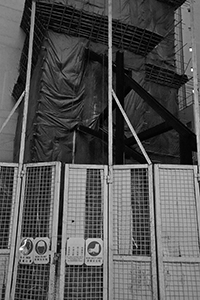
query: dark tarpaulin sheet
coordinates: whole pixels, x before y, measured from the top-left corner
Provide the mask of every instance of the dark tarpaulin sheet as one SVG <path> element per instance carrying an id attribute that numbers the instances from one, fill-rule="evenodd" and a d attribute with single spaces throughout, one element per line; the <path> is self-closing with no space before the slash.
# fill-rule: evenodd
<path id="1" fill-rule="evenodd" d="M 32 76 L 29 106 L 25 162 L 40 161 L 49 161 L 58 160 L 69 163 L 90 163 L 101 164 L 107 162 L 107 144 L 88 134 L 76 130 L 78 125 L 84 125 L 93 129 L 98 129 L 98 117 L 107 104 L 107 69 L 102 67 L 99 63 L 90 61 L 86 56 L 85 47 L 99 54 L 107 53 L 107 46 L 93 42 L 80 37 L 70 37 L 63 34 L 49 32 L 44 42 L 44 46 Z M 131 70 L 133 78 L 150 93 L 173 114 L 177 115 L 178 110 L 177 101 L 177 90 L 150 82 L 145 82 L 145 63 L 151 63 L 162 66 L 168 66 L 175 71 L 174 58 L 174 44 L 173 39 L 164 39 L 146 58 L 124 50 L 124 63 L 126 68 Z M 167 36 L 174 21 L 174 10 L 168 6 L 155 0 L 144 1 L 140 0 L 134 1 L 122 0 L 116 0 L 114 8 L 114 18 L 117 18 L 117 10 L 121 21 L 143 27 Z M 141 132 L 164 121 L 132 90 L 125 98 L 125 110 L 136 132 Z M 156 157 L 156 161 L 165 163 L 178 162 L 178 137 L 175 132 L 171 131 L 144 142 L 145 149 L 152 153 L 152 157 Z M 99 14 L 99 7 L 105 8 L 104 0 L 86 1 L 75 1 L 59 0 L 55 2 L 70 5 L 75 5 L 77 9 L 83 9 Z M 14 161 L 18 161 L 21 115 L 20 113 L 16 136 Z M 125 133 L 127 137 L 131 136 L 130 130 L 125 125 Z M 118 50 L 113 46 L 113 61 L 115 61 L 115 55 Z M 101 12 L 106 15 L 106 10 Z M 170 34 L 173 36 L 173 29 Z M 46 0 L 46 2 L 54 2 Z"/>
<path id="2" fill-rule="evenodd" d="M 94 129 L 98 127 L 97 120 L 100 113 L 105 107 L 107 100 L 107 92 L 103 90 L 106 86 L 102 81 L 104 79 L 102 66 L 96 62 L 90 62 L 86 60 L 85 50 L 88 43 L 87 39 L 75 38 L 50 32 L 45 40 L 43 50 L 39 59 L 32 78 L 31 85 L 29 104 L 25 161 L 52 161 L 57 160 L 68 163 L 106 163 L 107 157 L 104 143 L 91 136 L 76 131 L 77 126 L 81 124 Z M 19 145 L 19 136 L 17 135 L 16 142 L 16 146 Z M 18 128 L 17 132 L 20 132 L 20 122 L 18 122 Z M 16 152 L 15 161 L 17 161 L 18 154 Z"/>

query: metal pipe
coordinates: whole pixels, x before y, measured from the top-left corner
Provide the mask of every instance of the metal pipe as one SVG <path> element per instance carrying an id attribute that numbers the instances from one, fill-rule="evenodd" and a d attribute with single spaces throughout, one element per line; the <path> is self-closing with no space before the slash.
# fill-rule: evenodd
<path id="1" fill-rule="evenodd" d="M 14 113 L 22 101 L 25 94 L 25 91 L 24 91 L 19 98 L 9 114 L 5 121 L 2 125 L 0 129 L 0 133 L 1 133 L 7 124 Z"/>
<path id="2" fill-rule="evenodd" d="M 151 165 L 152 164 L 150 159 L 147 154 L 145 150 L 136 133 L 134 129 L 125 112 L 120 103 L 120 102 L 117 97 L 114 91 L 112 91 L 113 96 L 123 116 L 126 122 L 138 145 L 148 164 L 149 165 Z"/>
<path id="3" fill-rule="evenodd" d="M 8 270 L 8 274 L 12 274 L 13 275 L 8 277 L 6 288 L 5 299 L 14 299 L 16 281 L 18 260 L 17 262 L 18 255 L 15 255 L 18 253 L 18 249 L 20 241 L 20 227 L 18 223 L 18 218 L 20 211 L 20 200 L 21 196 L 22 178 L 23 178 L 22 174 L 24 160 L 25 142 L 26 128 L 27 122 L 28 104 L 30 85 L 32 60 L 33 44 L 34 31 L 35 23 L 36 5 L 35 1 L 32 1 L 31 18 L 30 28 L 29 41 L 28 62 L 27 66 L 26 85 L 25 89 L 24 108 L 23 114 L 22 129 L 20 147 L 19 164 L 18 169 L 17 186 L 15 200 L 15 212 L 13 220 L 13 230 L 11 240 L 10 254 L 10 258 Z M 12 287 L 11 285 L 12 282 Z"/>
<path id="4" fill-rule="evenodd" d="M 196 43 L 195 28 L 194 9 L 194 0 L 190 0 L 190 19 L 191 25 L 192 45 L 192 54 L 193 74 L 193 78 L 194 98 L 194 106 L 193 104 L 194 115 L 195 129 L 197 145 L 197 156 L 198 172 L 198 176 L 200 173 L 200 123 L 199 96 L 198 78 L 197 61 L 197 54 Z"/>
<path id="5" fill-rule="evenodd" d="M 31 23 L 30 27 L 29 40 L 28 60 L 27 67 L 26 81 L 25 94 L 24 105 L 23 116 L 22 127 L 21 138 L 20 147 L 19 164 L 23 164 L 24 160 L 25 145 L 26 133 L 27 120 L 28 106 L 30 87 L 31 72 L 32 66 L 33 42 L 34 36 L 35 17 L 36 5 L 35 1 L 32 2 L 32 3 Z"/>
<path id="6" fill-rule="evenodd" d="M 108 165 L 111 166 L 113 165 L 113 129 L 112 122 L 113 124 L 112 117 L 112 0 L 108 0 L 108 132 L 109 136 L 108 143 Z"/>

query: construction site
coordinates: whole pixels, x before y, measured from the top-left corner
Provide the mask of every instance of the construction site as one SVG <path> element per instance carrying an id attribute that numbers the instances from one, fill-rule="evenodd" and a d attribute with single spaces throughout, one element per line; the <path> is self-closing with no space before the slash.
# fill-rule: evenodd
<path id="1" fill-rule="evenodd" d="M 6 63 L 15 64 L 19 68 L 6 73 L 10 83 L 10 103 L 7 107 L 8 114 L 3 117 L 2 102 L 0 108 L 0 133 L 3 137 L 0 141 L 0 225 L 0 300 L 184 300 L 200 300 L 200 197 L 199 192 L 200 170 L 200 129 L 198 63 L 197 53 L 199 49 L 195 34 L 195 0 L 169 0 L 19 0 L 20 10 L 15 2 L 9 6 L 2 0 L 0 20 L 14 18 L 14 4 L 17 17 L 14 27 L 19 28 L 15 53 L 10 55 Z M 4 29 L 0 30 L 0 69 L 3 73 L 3 55 L 12 43 L 6 32 L 10 27 Z M 1 155 L 1 143 L 7 150 L 5 141 L 6 127 L 12 134 L 12 146 Z M 184 45 L 184 25 L 191 35 L 188 43 Z M 1 88 L 1 94 L 8 98 L 7 88 Z M 190 24 L 182 19 L 185 14 L 190 17 Z M 187 58 L 186 47 L 191 57 Z M 189 111 L 191 119 L 186 120 Z M 5 44 L 2 49 L 1 38 Z"/>

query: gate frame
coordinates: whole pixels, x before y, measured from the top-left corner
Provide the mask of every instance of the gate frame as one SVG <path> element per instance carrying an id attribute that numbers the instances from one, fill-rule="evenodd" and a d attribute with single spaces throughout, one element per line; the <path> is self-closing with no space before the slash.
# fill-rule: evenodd
<path id="1" fill-rule="evenodd" d="M 198 178 L 198 170 L 197 166 L 193 165 L 182 165 L 154 164 L 154 173 L 155 195 L 155 210 L 156 222 L 155 227 L 157 239 L 157 250 L 156 248 L 157 258 L 158 277 L 159 299 L 163 300 L 166 298 L 165 295 L 164 269 L 163 248 L 161 226 L 162 222 L 161 221 L 160 195 L 159 169 L 173 169 L 193 170 L 194 185 L 195 191 L 195 200 L 196 208 L 197 224 L 198 238 L 200 242 L 200 204 L 198 200 L 200 198 Z M 177 257 L 173 258 L 171 257 L 170 261 L 179 262 L 189 262 L 189 260 L 184 258 L 180 259 L 179 261 Z M 190 258 L 191 263 L 192 261 L 200 263 L 200 259 L 195 258 L 195 259 Z"/>
<path id="2" fill-rule="evenodd" d="M 103 200 L 103 238 L 104 236 L 103 243 L 104 248 L 103 261 L 103 300 L 107 300 L 108 298 L 108 256 L 107 252 L 108 246 L 108 227 L 107 206 L 108 208 L 107 197 L 108 192 L 107 189 L 107 185 L 108 167 L 104 165 L 93 165 L 73 164 L 65 164 L 65 169 L 64 192 L 63 197 L 64 201 L 63 206 L 63 212 L 67 211 L 68 201 L 69 182 L 68 178 L 69 178 L 70 169 L 85 169 L 87 172 L 87 169 L 95 169 L 103 171 L 103 196 L 102 194 Z M 66 230 L 67 214 L 64 213 L 62 223 L 62 233 L 61 256 L 61 265 L 59 282 L 60 282 L 59 286 L 58 299 L 64 299 L 64 294 L 65 274 L 65 268 L 66 264 L 65 260 L 66 244 L 67 240 L 66 235 Z"/>
<path id="3" fill-rule="evenodd" d="M 10 167 L 14 169 L 14 174 L 13 178 L 14 180 L 14 184 L 12 190 L 13 191 L 12 198 L 12 203 L 10 219 L 9 226 L 9 248 L 7 249 L 0 249 L 0 255 L 6 255 L 9 257 L 7 275 L 6 280 L 5 299 L 7 299 L 7 297 L 6 296 L 10 289 L 12 273 L 12 269 L 14 257 L 13 246 L 13 242 L 15 242 L 16 232 L 16 227 L 17 217 L 14 213 L 15 208 L 17 208 L 16 197 L 18 185 L 18 178 L 19 164 L 17 163 L 10 163 L 0 162 L 0 166 L 6 167 Z"/>
<path id="4" fill-rule="evenodd" d="M 135 261 L 147 261 L 151 262 L 151 270 L 152 294 L 152 298 L 153 300 L 157 300 L 158 298 L 158 289 L 157 280 L 156 259 L 156 247 L 155 238 L 156 240 L 155 225 L 154 204 L 154 197 L 153 176 L 153 169 L 152 165 L 146 164 L 129 164 L 125 165 L 114 165 L 113 168 L 113 173 L 115 169 L 116 170 L 120 170 L 129 169 L 129 170 L 136 169 L 146 169 L 148 172 L 148 178 L 149 200 L 149 212 L 150 228 L 151 250 L 151 255 L 144 260 L 142 256 L 133 256 L 135 259 Z M 113 269 L 113 253 L 112 251 L 110 259 L 112 260 L 112 264 L 111 265 Z M 112 218 L 112 208 L 110 212 L 111 216 L 111 220 Z M 113 229 L 113 225 L 109 224 L 110 228 L 112 225 L 112 231 Z M 108 300 L 114 300 L 113 296 L 112 298 Z M 112 206 L 113 208 L 113 203 Z M 126 261 L 126 256 L 125 259 Z M 112 288 L 113 290 L 113 285 Z"/>
<path id="5" fill-rule="evenodd" d="M 22 219 L 24 199 L 25 188 L 26 178 L 26 169 L 29 167 L 39 167 L 50 166 L 55 167 L 55 183 L 54 194 L 54 198 L 59 200 L 53 202 L 53 207 L 52 226 L 51 251 L 49 251 L 50 257 L 50 267 L 48 296 L 48 300 L 53 300 L 54 294 L 54 288 L 55 283 L 54 279 L 55 271 L 55 266 L 53 263 L 54 258 L 54 254 L 56 254 L 57 248 L 58 226 L 58 218 L 60 199 L 60 194 L 61 166 L 61 162 L 41 162 L 39 163 L 33 163 L 25 164 L 23 170 L 22 186 L 21 191 L 20 201 L 19 208 L 19 212 L 18 217 L 18 227 L 16 229 L 17 235 L 16 240 L 16 244 L 14 256 L 13 273 L 13 277 L 12 284 L 8 299 L 14 299 L 15 292 L 16 286 L 17 272 L 17 268 L 19 260 L 19 255 L 18 250 L 20 245 L 21 239 L 21 233 Z"/>

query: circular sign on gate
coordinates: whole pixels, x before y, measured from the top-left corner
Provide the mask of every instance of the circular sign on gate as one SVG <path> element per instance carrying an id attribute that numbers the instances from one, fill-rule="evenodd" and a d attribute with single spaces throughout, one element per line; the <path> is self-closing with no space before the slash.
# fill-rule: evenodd
<path id="1" fill-rule="evenodd" d="M 88 238 L 86 241 L 86 249 L 85 260 L 85 264 L 88 266 L 101 266 L 103 263 L 103 243 L 102 239 L 98 238 Z"/>
<path id="2" fill-rule="evenodd" d="M 90 255 L 94 257 L 99 255 L 101 252 L 101 248 L 102 250 L 101 244 L 97 241 L 94 241 L 90 242 L 87 246 L 87 251 L 89 254 Z"/>
<path id="3" fill-rule="evenodd" d="M 48 247 L 46 241 L 44 240 L 40 240 L 36 243 L 35 248 L 35 250 L 38 255 L 44 255 L 47 251 Z"/>
<path id="4" fill-rule="evenodd" d="M 32 252 L 33 248 L 33 242 L 32 240 L 28 238 L 24 238 L 21 242 L 21 244 L 19 250 L 21 254 L 21 255 L 26 256 L 27 256 Z"/>

